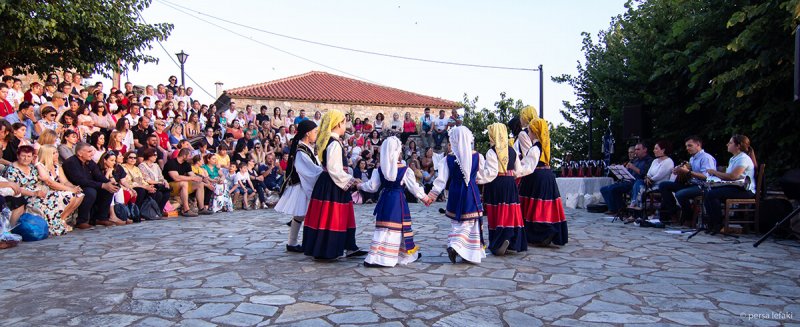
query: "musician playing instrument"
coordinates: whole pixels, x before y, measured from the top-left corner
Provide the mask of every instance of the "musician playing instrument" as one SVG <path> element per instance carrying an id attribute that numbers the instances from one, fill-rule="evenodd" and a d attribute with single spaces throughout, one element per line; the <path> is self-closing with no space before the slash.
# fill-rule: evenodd
<path id="1" fill-rule="evenodd" d="M 757 163 L 754 151 L 750 144 L 749 137 L 742 135 L 733 135 L 727 144 L 727 150 L 733 155 L 730 159 L 725 173 L 712 169 L 708 170 L 709 177 L 708 181 L 720 182 L 720 186 L 709 188 L 704 195 L 704 206 L 709 218 L 708 225 L 708 229 L 712 235 L 718 233 L 722 227 L 722 204 L 728 199 L 750 199 L 755 197 L 756 188 L 755 169 Z M 741 181 L 741 183 L 724 183 L 727 181 Z M 746 182 L 748 178 L 750 182 Z"/>
<path id="2" fill-rule="evenodd" d="M 673 173 L 679 176 L 686 175 L 690 177 L 688 184 L 667 181 L 663 182 L 658 186 L 661 194 L 661 206 L 659 212 L 659 216 L 662 221 L 669 221 L 672 216 L 680 209 L 681 215 L 681 220 L 691 219 L 693 212 L 689 202 L 692 198 L 702 195 L 702 184 L 708 177 L 708 170 L 716 169 L 716 159 L 712 156 L 704 151 L 702 140 L 699 136 L 691 136 L 685 139 L 685 146 L 687 151 L 691 156 L 690 162 L 691 170 L 683 166 L 678 166 L 673 169 Z"/>

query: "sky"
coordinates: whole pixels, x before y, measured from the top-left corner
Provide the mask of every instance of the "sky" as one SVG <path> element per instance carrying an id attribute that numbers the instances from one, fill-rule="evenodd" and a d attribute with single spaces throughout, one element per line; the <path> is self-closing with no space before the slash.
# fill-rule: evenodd
<path id="1" fill-rule="evenodd" d="M 184 71 L 198 83 L 186 79 L 186 85 L 195 88 L 194 97 L 205 103 L 213 100 L 201 88 L 215 96 L 215 82 L 222 82 L 227 89 L 269 81 L 316 70 L 359 79 L 426 95 L 457 101 L 462 100 L 464 93 L 479 98 L 478 107 L 493 108 L 501 92 L 539 108 L 539 72 L 487 69 L 401 60 L 345 51 L 284 38 L 216 20 L 198 12 L 268 31 L 328 44 L 402 56 L 481 65 L 532 68 L 544 65 L 544 117 L 555 123 L 563 122 L 559 110 L 563 108 L 562 101 L 575 101 L 575 96 L 571 87 L 551 81 L 549 77 L 575 73 L 578 62 L 583 60 L 581 32 L 595 33 L 607 28 L 612 17 L 624 12 L 624 0 L 518 1 L 317 1 L 230 0 L 222 1 L 192 0 L 154 0 L 141 16 L 149 23 L 168 22 L 175 26 L 168 39 L 162 43 L 166 52 L 156 42 L 146 53 L 159 58 L 159 63 L 143 65 L 121 78 L 138 85 L 166 83 L 169 75 L 180 76 L 180 68 L 171 60 L 182 50 L 189 54 Z M 190 8 L 192 14 L 245 36 L 240 36 L 171 8 L 167 1 Z M 312 63 L 284 52 L 317 62 Z"/>

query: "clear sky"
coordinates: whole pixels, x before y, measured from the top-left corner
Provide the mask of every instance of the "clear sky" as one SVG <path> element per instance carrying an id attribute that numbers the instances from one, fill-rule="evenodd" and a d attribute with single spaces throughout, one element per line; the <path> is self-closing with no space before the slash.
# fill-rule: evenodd
<path id="1" fill-rule="evenodd" d="M 545 118 L 557 123 L 562 120 L 558 111 L 563 100 L 575 101 L 571 87 L 550 82 L 550 77 L 566 73 L 575 74 L 577 62 L 583 58 L 580 33 L 586 31 L 595 34 L 609 25 L 611 17 L 624 12 L 624 0 L 521 1 L 346 1 L 168 0 L 198 11 L 258 28 L 305 39 L 347 47 L 411 57 L 486 65 L 532 68 L 543 64 L 545 73 L 544 94 Z M 459 101 L 464 93 L 479 97 L 479 107 L 492 107 L 501 92 L 539 107 L 539 72 L 483 69 L 399 60 L 349 52 L 282 38 L 222 22 L 197 14 L 193 14 L 247 36 L 241 37 L 170 8 L 163 0 L 155 0 L 142 14 L 147 23 L 168 22 L 176 25 L 171 35 L 163 44 L 172 57 L 182 50 L 189 54 L 184 70 L 212 95 L 217 81 L 223 82 L 225 89 L 263 82 L 316 70 L 342 75 L 347 75 L 269 48 L 264 43 L 376 83 L 436 97 Z M 159 64 L 144 65 L 129 74 L 130 80 L 136 84 L 166 83 L 168 76 L 174 74 L 180 78 L 180 70 L 155 42 L 154 48 L 146 52 L 161 59 Z M 187 78 L 186 84 L 195 88 L 195 98 L 207 103 L 212 99 Z"/>

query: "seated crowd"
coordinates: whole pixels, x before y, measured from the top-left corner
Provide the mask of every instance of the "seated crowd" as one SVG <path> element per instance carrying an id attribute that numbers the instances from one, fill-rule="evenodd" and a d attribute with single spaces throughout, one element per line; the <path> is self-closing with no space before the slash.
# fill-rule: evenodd
<path id="1" fill-rule="evenodd" d="M 750 199 L 755 197 L 757 161 L 748 137 L 741 135 L 733 135 L 727 144 L 727 151 L 732 155 L 724 172 L 718 171 L 716 158 L 703 150 L 703 140 L 697 136 L 691 136 L 685 139 L 685 148 L 691 157 L 689 161 L 677 166 L 669 156 L 672 152 L 670 143 L 664 140 L 658 141 L 653 147 L 654 158 L 650 156 L 648 145 L 643 141 L 628 149 L 629 160 L 624 165 L 635 180 L 621 180 L 602 188 L 601 192 L 608 207 L 608 214 L 617 215 L 625 206 L 624 195 L 628 194 L 630 199 L 630 208 L 640 210 L 648 194 L 657 192 L 660 196 L 660 205 L 657 215 L 662 222 L 669 223 L 675 221 L 691 221 L 694 212 L 690 201 L 699 196 L 703 198 L 703 210 L 706 214 L 704 222 L 710 232 L 715 234 L 720 232 L 723 220 L 722 205 L 727 199 Z"/>
<path id="2" fill-rule="evenodd" d="M 167 84 L 149 85 L 139 89 L 129 82 L 121 89 L 105 89 L 103 83 L 85 84 L 81 75 L 67 71 L 48 75 L 45 81 L 31 83 L 24 92 L 22 81 L 13 75 L 13 67 L 4 67 L 0 95 L 0 190 L 3 194 L 0 205 L 10 210 L 12 223 L 25 212 L 42 216 L 48 222 L 51 235 L 61 235 L 75 228 L 85 229 L 97 225 L 111 226 L 129 224 L 140 220 L 121 217 L 119 208 L 136 208 L 143 213 L 145 206 L 155 206 L 164 215 L 173 210 L 184 216 L 208 215 L 220 211 L 233 211 L 235 205 L 241 209 L 266 208 L 281 190 L 288 158 L 289 145 L 299 123 L 305 119 L 320 123 L 322 111 L 307 117 L 306 111 L 289 109 L 284 117 L 281 107 L 269 108 L 261 105 L 257 114 L 250 104 L 240 111 L 234 101 L 223 111 L 192 98 L 193 89 L 178 85 L 176 76 L 170 76 Z M 392 113 L 392 121 L 385 121 L 382 112 L 373 119 L 347 116 L 346 147 L 349 173 L 367 181 L 379 162 L 379 147 L 386 137 L 396 135 L 403 139 L 405 159 L 419 181 L 429 189 L 435 178 L 434 164 L 446 148 L 447 130 L 461 124 L 461 118 L 454 109 L 448 117 L 443 109 L 435 117 L 427 107 L 424 116 L 417 118 L 406 112 L 402 121 L 399 113 Z M 376 194 L 360 192 L 362 202 L 376 201 Z M 160 218 L 141 215 L 144 220 Z"/>

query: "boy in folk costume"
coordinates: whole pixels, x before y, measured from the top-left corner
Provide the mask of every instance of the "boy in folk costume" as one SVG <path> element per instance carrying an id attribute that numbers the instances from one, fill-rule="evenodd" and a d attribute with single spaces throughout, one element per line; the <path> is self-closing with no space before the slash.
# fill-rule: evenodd
<path id="1" fill-rule="evenodd" d="M 448 196 L 445 215 L 451 219 L 451 231 L 448 238 L 448 256 L 451 262 L 455 263 L 457 255 L 469 262 L 480 263 L 481 259 L 486 257 L 483 243 L 481 227 L 483 209 L 476 181 L 480 166 L 480 155 L 473 150 L 473 136 L 470 130 L 464 126 L 459 126 L 452 129 L 449 133 L 449 140 L 452 146 L 452 153 L 446 156 L 439 168 L 439 174 L 428 197 L 435 199 L 442 191 L 449 179 Z"/>
<path id="2" fill-rule="evenodd" d="M 568 240 L 568 233 L 566 219 L 555 176 L 549 167 L 550 155 L 550 145 L 549 128 L 547 122 L 543 119 L 536 117 L 530 123 L 528 129 L 530 138 L 533 144 L 530 150 L 534 157 L 539 158 L 537 167 L 531 175 L 525 177 L 520 184 L 520 201 L 522 205 L 522 211 L 528 242 L 540 246 L 545 247 L 551 244 L 562 245 L 566 244 Z"/>
<path id="3" fill-rule="evenodd" d="M 275 207 L 276 211 L 293 216 L 290 225 L 289 239 L 285 249 L 289 252 L 304 252 L 303 247 L 298 244 L 298 234 L 306 214 L 313 189 L 317 179 L 323 170 L 314 151 L 312 144 L 317 140 L 318 129 L 317 124 L 310 120 L 304 120 L 298 126 L 297 133 L 292 139 L 286 171 L 286 178 L 281 188 L 281 197 Z"/>
<path id="4" fill-rule="evenodd" d="M 417 184 L 413 171 L 399 161 L 402 153 L 402 145 L 399 138 L 392 136 L 383 141 L 381 147 L 380 168 L 374 173 L 369 181 L 360 185 L 360 189 L 366 192 L 374 193 L 380 191 L 379 199 L 374 212 L 376 219 L 376 226 L 369 252 L 364 262 L 365 267 L 393 267 L 398 263 L 403 265 L 413 262 L 421 256 L 414 242 L 411 227 L 412 222 L 408 205 L 404 192 L 406 188 L 428 206 L 431 201 L 426 195 L 423 188 Z"/>
<path id="5" fill-rule="evenodd" d="M 536 167 L 538 157 L 534 157 L 531 151 L 521 160 L 508 142 L 508 132 L 505 125 L 501 123 L 496 123 L 488 126 L 490 148 L 486 154 L 486 160 L 483 169 L 484 173 L 478 175 L 477 184 L 486 184 L 484 188 L 484 204 L 489 226 L 489 249 L 495 255 L 504 255 L 508 249 L 518 252 L 527 251 L 527 241 L 515 179 L 531 174 Z"/>
<path id="6" fill-rule="evenodd" d="M 343 113 L 337 110 L 330 110 L 323 116 L 316 144 L 317 155 L 323 169 L 314 186 L 306 215 L 303 237 L 303 245 L 304 253 L 319 260 L 334 260 L 343 255 L 347 249 L 346 257 L 361 256 L 366 255 L 367 251 L 359 250 L 355 240 L 356 225 L 351 194 L 352 190 L 361 183 L 360 179 L 354 178 L 344 170 L 347 160 L 340 137 L 345 131 L 345 117 Z"/>

